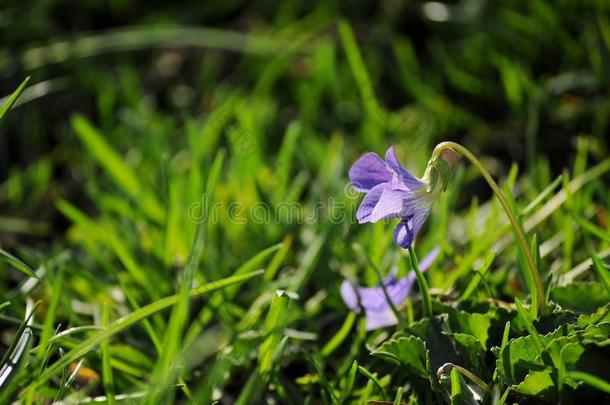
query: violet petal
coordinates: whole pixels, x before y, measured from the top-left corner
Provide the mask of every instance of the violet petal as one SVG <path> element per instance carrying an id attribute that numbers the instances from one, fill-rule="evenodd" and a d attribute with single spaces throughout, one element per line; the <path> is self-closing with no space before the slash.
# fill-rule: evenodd
<path id="1" fill-rule="evenodd" d="M 365 192 L 369 191 L 374 187 L 382 183 L 389 182 L 392 178 L 392 173 L 387 168 L 385 164 L 379 156 L 373 152 L 369 152 L 361 157 L 361 158 L 352 165 L 349 172 L 349 177 L 354 189 L 361 192 Z"/>
<path id="2" fill-rule="evenodd" d="M 393 145 L 386 151 L 385 160 L 387 165 L 400 179 L 409 189 L 413 190 L 418 189 L 426 185 L 425 184 L 403 167 L 398 160 Z"/>
<path id="3" fill-rule="evenodd" d="M 374 187 L 370 190 L 362 201 L 360 206 L 356 214 L 356 217 L 360 224 L 361 223 L 370 222 L 370 217 L 382 194 L 387 184 L 383 183 Z"/>

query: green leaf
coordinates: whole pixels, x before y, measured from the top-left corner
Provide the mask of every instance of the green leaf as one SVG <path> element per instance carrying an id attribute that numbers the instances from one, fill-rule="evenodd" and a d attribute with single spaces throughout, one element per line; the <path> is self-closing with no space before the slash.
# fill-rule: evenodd
<path id="1" fill-rule="evenodd" d="M 583 329 L 590 325 L 599 323 L 610 322 L 610 302 L 602 307 L 598 308 L 596 312 L 592 314 L 583 314 L 578 317 L 576 321 L 575 326 L 580 329 Z"/>
<path id="2" fill-rule="evenodd" d="M 423 378 L 428 378 L 428 372 L 426 366 L 426 347 L 423 340 L 414 336 L 400 337 L 396 339 L 392 339 L 384 343 L 377 349 L 371 352 L 371 354 L 377 356 L 391 360 L 399 364 L 404 366 L 414 374 Z"/>
<path id="3" fill-rule="evenodd" d="M 537 395 L 541 400 L 548 399 L 550 394 L 549 392 L 554 387 L 554 383 L 551 377 L 551 373 L 548 369 L 543 371 L 534 371 L 530 373 L 525 377 L 524 381 L 517 385 L 510 387 L 513 391 L 523 395 Z"/>
<path id="4" fill-rule="evenodd" d="M 483 349 L 486 349 L 489 336 L 489 330 L 494 314 L 492 313 L 469 313 L 462 311 L 455 311 L 455 318 L 459 326 L 461 332 L 474 336 L 480 343 Z"/>
<path id="5" fill-rule="evenodd" d="M 551 290 L 550 298 L 564 308 L 576 311 L 583 312 L 592 313 L 597 311 L 599 307 L 606 305 L 610 300 L 610 294 L 603 284 L 596 282 L 574 282 L 565 286 L 556 287 Z"/>
<path id="6" fill-rule="evenodd" d="M 430 367 L 426 368 L 429 370 L 436 370 L 441 366 L 447 363 L 458 364 L 461 360 L 459 355 L 456 350 L 455 346 L 447 332 L 448 326 L 444 324 L 445 321 L 442 316 L 431 318 L 426 318 L 410 324 L 407 329 L 408 333 L 418 337 L 424 342 L 430 362 Z"/>
<path id="7" fill-rule="evenodd" d="M 545 365 L 540 355 L 540 350 L 537 345 L 541 342 L 544 349 L 549 342 L 562 335 L 561 329 L 549 334 L 540 336 L 537 344 L 536 339 L 530 335 L 524 336 L 511 340 L 507 345 L 496 352 L 498 358 L 496 362 L 496 368 L 498 375 L 506 385 L 515 385 L 520 383 L 531 370 L 539 370 L 544 369 Z"/>
<path id="8" fill-rule="evenodd" d="M 461 333 L 456 333 L 452 335 L 455 342 L 463 348 L 467 362 L 467 368 L 479 371 L 483 366 L 483 361 L 485 357 L 485 351 L 480 341 L 475 337 L 469 334 Z"/>

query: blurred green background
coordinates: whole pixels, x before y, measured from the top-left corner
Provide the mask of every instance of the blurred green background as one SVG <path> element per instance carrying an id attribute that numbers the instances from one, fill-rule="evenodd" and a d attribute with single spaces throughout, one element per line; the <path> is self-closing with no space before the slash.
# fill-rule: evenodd
<path id="1" fill-rule="evenodd" d="M 327 140 L 335 131 L 358 143 L 357 149 L 371 148 L 419 135 L 428 143 L 451 138 L 491 153 L 504 162 L 532 163 L 538 154 L 550 155 L 555 172 L 572 156 L 575 135 L 589 135 L 600 144 L 593 147 L 601 155 L 607 148 L 610 25 L 606 1 L 497 1 L 471 0 L 448 2 L 387 1 L 375 2 L 221 2 L 154 2 L 147 5 L 132 1 L 33 1 L 27 3 L 5 0 L 0 11 L 1 48 L 0 73 L 2 94 L 9 94 L 27 74 L 32 76 L 29 94 L 21 99 L 25 104 L 13 113 L 0 141 L 0 178 L 6 179 L 11 168 L 23 168 L 50 153 L 63 156 L 55 159 L 52 172 L 58 187 L 69 187 L 75 178 L 64 166 L 77 160 L 75 142 L 66 118 L 77 111 L 91 117 L 108 137 L 130 147 L 141 137 L 163 133 L 164 143 L 155 147 L 171 153 L 184 139 L 187 120 L 204 120 L 212 108 L 237 91 L 268 112 L 258 114 L 251 130 L 266 151 L 273 152 L 289 121 L 298 119 L 310 136 Z M 341 17 L 352 24 L 370 79 L 359 77 L 357 62 L 349 60 L 339 40 L 336 22 Z M 393 126 L 376 108 L 407 116 Z M 170 119 L 159 118 L 159 114 L 172 114 Z"/>

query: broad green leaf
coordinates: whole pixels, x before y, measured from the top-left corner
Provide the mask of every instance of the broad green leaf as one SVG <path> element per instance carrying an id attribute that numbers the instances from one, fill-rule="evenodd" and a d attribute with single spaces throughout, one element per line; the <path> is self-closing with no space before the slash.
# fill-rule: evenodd
<path id="1" fill-rule="evenodd" d="M 598 308 L 596 312 L 591 314 L 583 314 L 578 317 L 574 326 L 575 328 L 583 329 L 590 325 L 599 323 L 603 323 L 610 322 L 610 303 Z"/>
<path id="2" fill-rule="evenodd" d="M 606 305 L 610 300 L 610 294 L 603 284 L 596 282 L 579 282 L 577 281 L 565 286 L 561 286 L 553 288 L 550 295 L 552 300 L 556 302 L 564 308 L 576 311 L 583 312 L 592 313 L 597 311 L 599 307 Z"/>
<path id="3" fill-rule="evenodd" d="M 404 366 L 414 374 L 423 378 L 428 378 L 428 372 L 426 366 L 426 347 L 424 343 L 420 338 L 413 336 L 407 337 L 400 337 L 396 339 L 392 339 L 384 343 L 377 349 L 371 352 L 371 354 L 377 356 L 391 360 L 399 364 Z"/>
<path id="4" fill-rule="evenodd" d="M 480 341 L 475 337 L 469 334 L 461 333 L 456 333 L 451 336 L 462 349 L 463 353 L 467 363 L 463 366 L 475 372 L 481 370 L 485 356 L 485 351 Z"/>
<path id="5" fill-rule="evenodd" d="M 469 313 L 462 311 L 455 311 L 455 317 L 461 332 L 474 336 L 480 343 L 483 349 L 486 349 L 489 336 L 489 329 L 491 325 L 491 322 L 494 317 L 494 313 Z"/>
<path id="6" fill-rule="evenodd" d="M 497 358 L 496 367 L 499 376 L 506 385 L 515 385 L 520 383 L 531 370 L 538 370 L 546 366 L 540 355 L 540 350 L 533 336 L 527 335 L 512 340 L 503 348 L 496 351 Z M 558 330 L 549 334 L 540 336 L 543 348 L 554 339 L 562 335 L 562 331 Z"/>
<path id="7" fill-rule="evenodd" d="M 429 370 L 435 370 L 444 364 L 449 363 L 457 364 L 462 360 L 457 352 L 454 344 L 448 335 L 447 325 L 443 325 L 442 317 L 436 317 L 431 319 L 425 318 L 419 321 L 410 324 L 407 329 L 408 333 L 420 338 L 424 343 L 427 350 L 430 363 Z"/>
<path id="8" fill-rule="evenodd" d="M 551 392 L 554 387 L 554 383 L 549 370 L 543 371 L 534 371 L 530 373 L 525 377 L 524 381 L 519 384 L 512 387 L 511 389 L 516 392 L 523 395 L 537 395 L 539 399 L 545 402 L 552 402 L 551 399 Z"/>

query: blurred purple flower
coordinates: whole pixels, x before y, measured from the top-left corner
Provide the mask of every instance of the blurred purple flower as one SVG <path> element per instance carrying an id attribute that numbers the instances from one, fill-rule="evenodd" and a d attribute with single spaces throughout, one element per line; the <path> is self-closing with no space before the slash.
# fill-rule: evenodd
<path id="1" fill-rule="evenodd" d="M 404 168 L 398 160 L 393 146 L 387 150 L 384 161 L 376 154 L 372 152 L 367 153 L 354 163 L 350 170 L 349 175 L 352 185 L 357 191 L 367 193 L 356 214 L 359 223 L 374 223 L 385 219 L 402 218 L 394 230 L 394 239 L 397 244 L 405 249 L 409 248 L 429 215 L 432 203 L 444 188 L 457 162 L 457 158 L 452 156 L 441 156 L 441 159 L 434 159 L 429 162 L 423 178 L 419 179 Z M 440 168 L 439 161 L 443 162 L 445 167 Z M 450 170 L 441 170 L 445 168 Z"/>
<path id="2" fill-rule="evenodd" d="M 366 321 L 366 330 L 368 331 L 396 324 L 397 320 L 395 315 L 380 285 L 373 287 L 363 287 L 355 286 L 345 279 L 341 286 L 340 291 L 341 297 L 348 308 L 356 313 L 360 313 L 363 308 Z M 388 276 L 382 281 L 393 304 L 397 307 L 403 304 L 408 296 L 413 285 L 416 279 L 415 273 L 412 271 L 405 277 L 398 279 L 396 277 L 397 268 L 393 268 Z M 420 268 L 423 272 L 432 264 L 437 257 L 440 249 L 436 247 L 420 262 Z"/>

